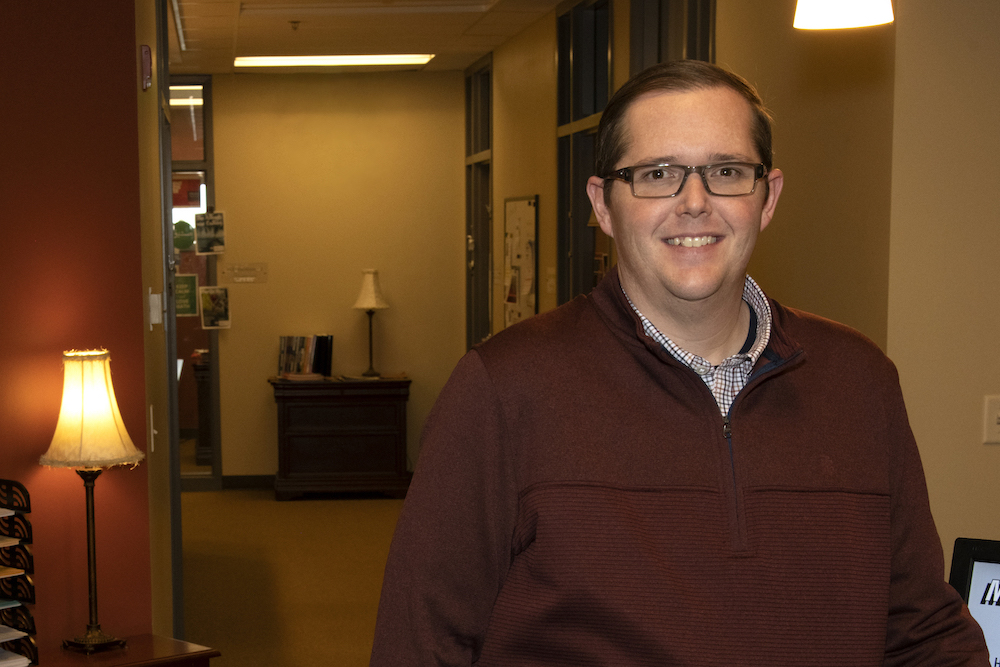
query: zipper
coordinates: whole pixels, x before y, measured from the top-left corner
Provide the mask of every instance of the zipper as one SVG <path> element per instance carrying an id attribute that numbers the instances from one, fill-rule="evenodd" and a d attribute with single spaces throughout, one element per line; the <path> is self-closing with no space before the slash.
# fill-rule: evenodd
<path id="1" fill-rule="evenodd" d="M 732 498 L 731 505 L 733 532 L 733 551 L 738 552 L 745 551 L 747 547 L 745 513 L 740 500 L 739 487 L 737 482 L 736 469 L 732 437 L 732 424 L 728 414 L 723 419 L 723 425 L 722 434 L 726 441 L 728 449 L 732 487 Z"/>
<path id="2" fill-rule="evenodd" d="M 723 418 L 722 434 L 726 442 L 728 451 L 732 486 L 732 500 L 731 507 L 733 531 L 733 550 L 738 553 L 748 550 L 747 527 L 745 513 L 745 509 L 741 501 L 740 488 L 738 483 L 733 442 L 733 433 L 731 416 L 736 405 L 747 392 L 763 382 L 769 376 L 773 376 L 774 372 L 800 356 L 801 350 L 789 357 L 767 364 L 749 377 L 747 382 L 734 399 L 727 414 Z"/>

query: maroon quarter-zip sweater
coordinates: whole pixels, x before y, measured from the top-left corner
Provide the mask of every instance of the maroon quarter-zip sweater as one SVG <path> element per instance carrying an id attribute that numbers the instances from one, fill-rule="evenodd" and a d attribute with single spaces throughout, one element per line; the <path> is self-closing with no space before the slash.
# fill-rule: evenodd
<path id="1" fill-rule="evenodd" d="M 941 545 L 930 513 L 921 463 L 908 423 L 895 369 L 874 343 L 844 326 L 771 302 L 774 320 L 770 344 L 725 418 L 701 378 L 644 335 L 613 271 L 592 294 L 509 328 L 464 356 L 443 390 L 426 424 L 419 461 L 392 544 L 384 580 L 371 664 L 380 667 L 447 665 L 516 666 L 786 666 L 988 665 L 982 633 L 944 577 Z"/>

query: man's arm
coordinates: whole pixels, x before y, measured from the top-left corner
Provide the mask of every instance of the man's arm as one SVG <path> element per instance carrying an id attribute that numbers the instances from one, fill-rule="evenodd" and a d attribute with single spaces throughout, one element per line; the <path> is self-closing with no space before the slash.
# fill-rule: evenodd
<path id="1" fill-rule="evenodd" d="M 469 665 L 478 658 L 492 608 L 510 563 L 510 542 L 517 513 L 517 494 L 512 461 L 506 450 L 505 426 L 501 405 L 478 354 L 472 351 L 459 362 L 428 418 L 421 441 L 422 446 L 416 470 L 394 536 L 385 572 L 371 662 L 372 667 L 396 667 L 442 665 Z"/>
<path id="2" fill-rule="evenodd" d="M 917 448 L 907 418 L 897 380 L 894 395 L 890 397 L 888 419 L 889 437 L 893 443 L 891 467 L 893 492 L 891 510 L 892 560 L 885 663 L 886 667 L 903 666 L 964 666 L 987 667 L 990 657 L 981 631 L 956 592 L 945 582 L 941 543 L 931 514 L 924 475 Z"/>

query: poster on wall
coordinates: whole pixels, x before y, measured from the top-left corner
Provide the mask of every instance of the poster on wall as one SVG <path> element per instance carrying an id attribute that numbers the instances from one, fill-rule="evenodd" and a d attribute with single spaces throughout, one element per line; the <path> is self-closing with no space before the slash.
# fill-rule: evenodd
<path id="1" fill-rule="evenodd" d="M 538 195 L 505 199 L 504 238 L 504 326 L 508 326 L 537 313 L 537 253 Z"/>
<path id="2" fill-rule="evenodd" d="M 197 317 L 199 313 L 198 306 L 198 278 L 197 274 L 177 274 L 175 277 L 175 309 L 177 317 Z"/>
<path id="3" fill-rule="evenodd" d="M 228 296 L 228 288 L 215 286 L 204 286 L 198 288 L 201 316 L 202 329 L 230 329 L 230 312 Z"/>
<path id="4" fill-rule="evenodd" d="M 222 254 L 225 250 L 224 214 L 221 212 L 195 214 L 195 227 L 196 253 L 200 255 L 207 254 Z"/>

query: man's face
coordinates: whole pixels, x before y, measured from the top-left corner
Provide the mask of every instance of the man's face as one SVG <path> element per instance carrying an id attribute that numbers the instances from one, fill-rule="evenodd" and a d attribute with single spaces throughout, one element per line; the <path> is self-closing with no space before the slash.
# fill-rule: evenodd
<path id="1" fill-rule="evenodd" d="M 676 309 L 695 302 L 726 307 L 742 294 L 744 275 L 759 233 L 770 221 L 782 186 L 782 172 L 773 169 L 767 177 L 769 189 L 761 179 L 751 195 L 732 197 L 709 195 L 697 173 L 689 175 L 681 191 L 673 198 L 635 198 L 627 182 L 617 181 L 611 185 L 610 207 L 603 202 L 603 180 L 593 176 L 588 182 L 588 192 L 602 230 L 616 240 L 619 270 L 623 286 L 640 311 L 654 319 L 657 312 L 679 313 Z M 652 92 L 637 99 L 624 115 L 627 151 L 615 168 L 661 163 L 697 166 L 728 161 L 761 162 L 751 138 L 751 112 L 749 104 L 739 95 L 725 86 L 684 92 Z"/>

